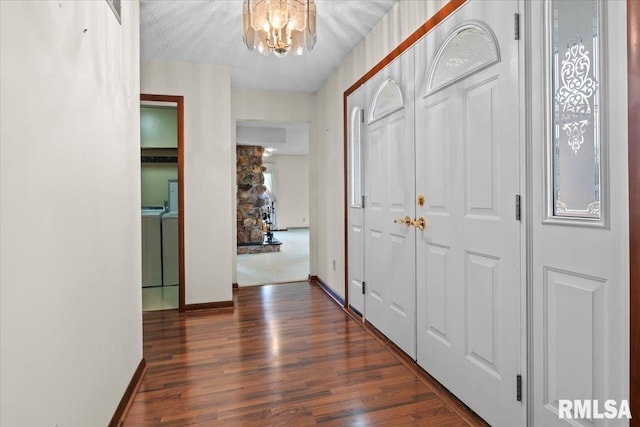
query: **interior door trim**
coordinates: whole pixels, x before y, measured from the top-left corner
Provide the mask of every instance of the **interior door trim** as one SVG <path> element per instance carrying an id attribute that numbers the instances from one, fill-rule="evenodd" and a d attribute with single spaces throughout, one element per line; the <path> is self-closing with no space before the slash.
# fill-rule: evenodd
<path id="1" fill-rule="evenodd" d="M 178 268 L 179 278 L 178 289 L 179 301 L 178 308 L 179 312 L 185 312 L 185 268 L 184 245 L 184 168 L 184 96 L 148 94 L 140 94 L 140 101 L 170 102 L 176 103 L 177 109 L 177 136 L 178 140 L 177 144 L 178 158 L 178 234 L 179 256 L 179 270 Z"/>

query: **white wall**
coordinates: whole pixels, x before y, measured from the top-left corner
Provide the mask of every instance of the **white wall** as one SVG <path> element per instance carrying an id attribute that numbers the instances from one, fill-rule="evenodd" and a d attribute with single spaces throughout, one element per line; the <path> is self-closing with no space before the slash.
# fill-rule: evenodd
<path id="1" fill-rule="evenodd" d="M 232 195 L 232 169 L 235 176 L 235 146 L 231 139 L 230 92 L 230 72 L 228 67 L 197 64 L 153 61 L 141 61 L 141 92 L 147 94 L 184 95 L 184 150 L 185 160 L 184 169 L 185 237 L 185 282 L 186 304 L 226 301 L 232 301 L 232 260 L 235 256 L 232 234 L 234 221 L 228 208 Z"/>
<path id="2" fill-rule="evenodd" d="M 235 130 L 235 120 L 257 120 L 269 122 L 310 122 L 313 120 L 315 107 L 314 105 L 315 95 L 311 93 L 301 92 L 271 91 L 266 90 L 262 91 L 236 89 L 232 89 L 232 125 Z"/>
<path id="3" fill-rule="evenodd" d="M 317 111 L 316 138 L 310 148 L 311 164 L 311 183 L 312 205 L 317 207 L 315 223 L 318 238 L 312 265 L 312 274 L 316 274 L 333 289 L 341 295 L 345 296 L 344 263 L 345 258 L 344 225 L 344 178 L 343 93 L 361 77 L 432 16 L 445 4 L 445 0 L 424 1 L 420 0 L 399 1 L 332 74 L 317 94 Z M 333 260 L 337 262 L 333 270 Z"/>
<path id="4" fill-rule="evenodd" d="M 139 125 L 139 29 L 138 2 L 122 2 L 123 25 L 119 25 L 106 2 L 55 0 L 42 2 L 0 1 L 0 369 L 0 426 L 105 426 L 109 422 L 142 356 Z"/>
<path id="5" fill-rule="evenodd" d="M 309 156 L 303 156 L 273 155 L 268 158 L 267 162 L 273 163 L 275 167 L 275 186 L 277 190 L 277 204 L 276 206 L 277 224 L 279 228 L 303 227 L 309 227 Z"/>
<path id="6" fill-rule="evenodd" d="M 235 128 L 237 120 L 256 120 L 268 122 L 309 122 L 309 143 L 310 147 L 314 144 L 316 121 L 316 94 L 303 92 L 265 91 L 257 91 L 234 89 L 231 92 L 231 126 L 232 140 L 235 145 Z M 316 205 L 316 198 L 311 195 L 309 207 L 310 241 L 310 274 L 315 275 L 315 257 L 317 242 L 317 229 L 315 225 Z M 237 246 L 236 223 L 236 182 L 235 163 L 235 148 L 232 152 L 232 164 L 235 168 L 232 172 L 232 196 L 231 209 L 233 233 L 233 248 Z M 233 275 L 233 282 L 237 283 L 237 257 L 234 249 L 232 265 Z M 310 167 L 310 181 L 313 180 L 313 167 Z"/>

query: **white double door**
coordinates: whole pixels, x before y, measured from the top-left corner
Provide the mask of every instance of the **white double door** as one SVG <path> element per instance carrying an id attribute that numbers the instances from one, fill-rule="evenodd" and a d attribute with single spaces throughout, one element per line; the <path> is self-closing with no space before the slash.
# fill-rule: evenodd
<path id="1" fill-rule="evenodd" d="M 479 415 L 494 426 L 524 425 L 525 413 L 523 406 L 517 399 L 517 375 L 523 375 L 522 338 L 521 223 L 515 218 L 515 201 L 520 189 L 520 143 L 518 85 L 518 42 L 513 37 L 513 27 L 506 25 L 517 11 L 517 2 L 477 2 L 471 1 L 368 82 L 348 100 L 349 109 L 360 102 L 365 109 L 362 140 L 364 159 L 364 209 L 351 208 L 350 238 L 361 238 L 363 255 L 357 276 L 350 274 L 350 296 L 350 302 L 372 324 Z M 427 87 L 431 63 L 440 45 L 457 26 L 478 18 L 494 32 L 499 46 L 499 61 L 442 89 L 430 92 Z M 377 88 L 390 78 L 396 82 L 402 94 L 403 105 L 381 118 L 375 118 Z M 417 228 L 420 216 L 428 222 L 424 230 Z M 424 195 L 425 202 L 421 207 L 417 195 Z M 358 256 L 350 244 L 350 258 Z M 364 281 L 366 285 L 363 298 L 360 285 Z"/>

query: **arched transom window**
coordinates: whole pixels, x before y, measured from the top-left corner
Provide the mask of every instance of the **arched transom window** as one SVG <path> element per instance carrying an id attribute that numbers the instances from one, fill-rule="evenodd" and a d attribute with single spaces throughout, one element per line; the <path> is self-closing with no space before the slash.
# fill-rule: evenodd
<path id="1" fill-rule="evenodd" d="M 428 79 L 428 92 L 432 92 L 447 86 L 473 73 L 500 61 L 499 49 L 492 31 L 481 24 L 476 22 L 469 22 L 457 28 L 447 37 L 438 50 Z"/>
<path id="2" fill-rule="evenodd" d="M 386 79 L 377 88 L 372 99 L 369 117 L 369 124 L 403 108 L 404 106 L 403 98 L 401 89 L 395 81 L 391 79 Z"/>

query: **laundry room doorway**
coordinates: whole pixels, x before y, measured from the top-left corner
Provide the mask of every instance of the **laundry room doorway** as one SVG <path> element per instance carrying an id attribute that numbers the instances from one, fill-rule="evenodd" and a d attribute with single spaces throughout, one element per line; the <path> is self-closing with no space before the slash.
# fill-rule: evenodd
<path id="1" fill-rule="evenodd" d="M 181 312 L 185 310 L 184 231 L 184 103 L 182 96 L 142 94 L 140 116 L 141 148 L 141 226 L 142 274 L 142 303 L 143 311 L 177 309 Z"/>

